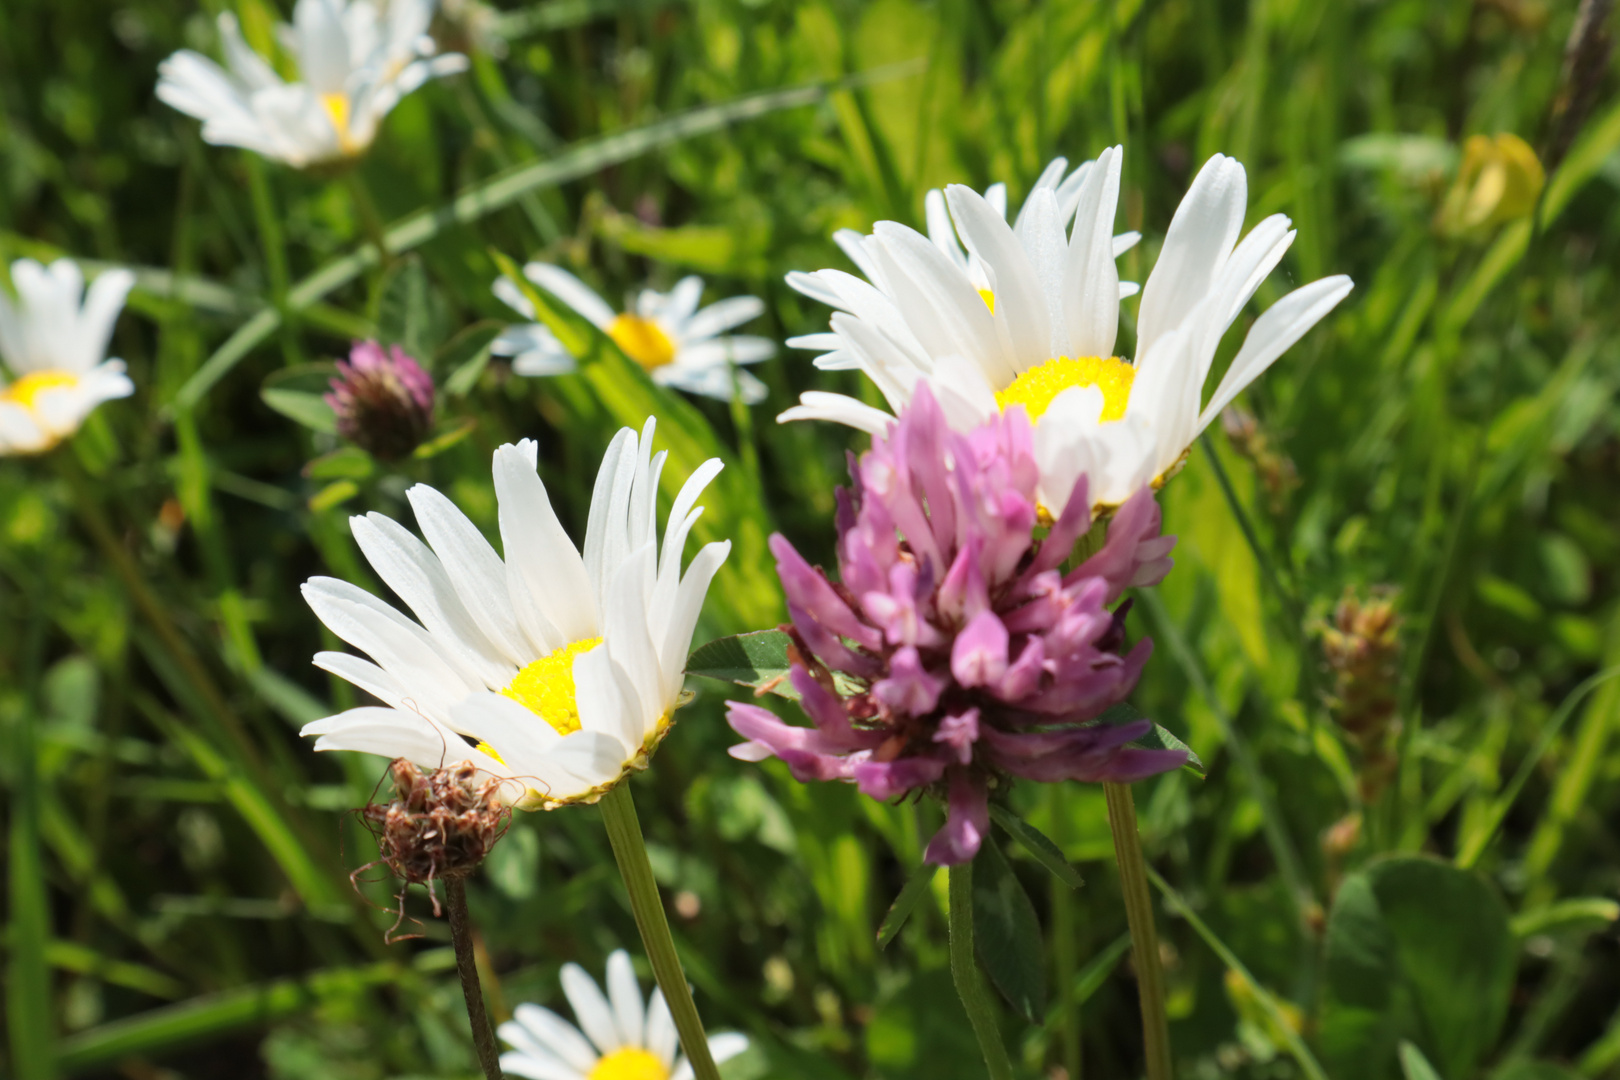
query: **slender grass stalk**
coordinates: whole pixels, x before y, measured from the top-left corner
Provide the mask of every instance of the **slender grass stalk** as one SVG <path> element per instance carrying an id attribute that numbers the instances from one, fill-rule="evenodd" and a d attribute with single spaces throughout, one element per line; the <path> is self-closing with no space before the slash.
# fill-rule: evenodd
<path id="1" fill-rule="evenodd" d="M 763 479 L 750 406 L 743 401 L 740 374 L 741 368 L 734 364 L 729 364 L 731 378 L 732 396 L 729 406 L 736 437 L 739 456 L 744 469 L 755 492 L 763 496 Z"/>
<path id="2" fill-rule="evenodd" d="M 1148 889 L 1147 870 L 1139 839 L 1133 798 L 1129 784 L 1105 783 L 1104 788 L 1133 950 L 1133 960 L 1136 970 L 1142 1021 L 1147 1080 L 1171 1080 L 1172 1069 L 1163 981 L 1151 898 Z"/>
<path id="3" fill-rule="evenodd" d="M 254 741 L 220 689 L 170 618 L 168 607 L 162 602 L 129 552 L 115 535 L 83 471 L 69 454 L 58 454 L 56 459 L 74 497 L 80 519 L 126 589 L 131 599 L 151 625 L 163 650 L 167 653 L 210 712 L 234 742 L 238 751 L 252 768 L 263 770 L 263 759 Z"/>
<path id="4" fill-rule="evenodd" d="M 350 194 L 352 205 L 360 222 L 363 235 L 380 255 L 376 268 L 379 275 L 393 257 L 388 238 L 388 231 L 358 164 L 344 173 L 344 182 Z"/>
<path id="5" fill-rule="evenodd" d="M 1195 654 L 1164 606 L 1156 590 L 1142 589 L 1135 593 L 1153 622 L 1156 635 L 1164 640 L 1195 691 L 1205 700 L 1221 729 L 1223 738 L 1249 790 L 1262 812 L 1262 830 L 1275 862 L 1302 921 L 1315 901 L 1300 858 L 1265 783 L 1258 761 L 1210 684 Z"/>
<path id="6" fill-rule="evenodd" d="M 718 1080 L 719 1074 L 678 955 L 652 871 L 628 782 L 620 781 L 599 802 L 610 841 L 629 897 L 632 910 L 657 982 L 670 1009 L 686 1056 L 698 1080 Z"/>
<path id="7" fill-rule="evenodd" d="M 1001 1037 L 993 1006 L 977 971 L 973 940 L 972 863 L 949 866 L 949 952 L 951 969 L 956 988 L 984 1055 L 990 1080 L 1012 1080 L 1012 1066 Z"/>
<path id="8" fill-rule="evenodd" d="M 449 877 L 445 879 L 446 904 L 458 971 L 465 999 L 474 1045 L 480 1065 L 487 1080 L 502 1080 L 498 1048 L 486 1011 L 476 963 L 476 952 L 466 895 L 465 880 L 460 877 Z"/>
<path id="9" fill-rule="evenodd" d="M 37 755 L 34 736 L 37 713 L 37 697 L 26 705 L 14 722 L 11 758 L 14 775 L 11 792 L 7 868 L 7 933 L 10 948 L 5 975 L 5 1014 L 13 1075 L 19 1080 L 53 1080 L 58 1074 L 54 1036 L 53 999 L 46 949 L 51 933 L 48 896 L 40 842 L 40 797 Z M 39 660 L 44 634 L 40 620 L 36 617 L 29 628 L 26 665 L 30 683 L 37 691 Z"/>
<path id="10" fill-rule="evenodd" d="M 1275 996 L 1258 982 L 1232 950 L 1202 920 L 1182 896 L 1151 867 L 1146 867 L 1147 874 L 1175 911 L 1185 919 L 1228 968 L 1243 978 L 1254 991 L 1256 999 L 1272 1020 L 1275 1027 L 1308 1080 L 1327 1080 L 1326 1074 L 1279 1004 Z"/>

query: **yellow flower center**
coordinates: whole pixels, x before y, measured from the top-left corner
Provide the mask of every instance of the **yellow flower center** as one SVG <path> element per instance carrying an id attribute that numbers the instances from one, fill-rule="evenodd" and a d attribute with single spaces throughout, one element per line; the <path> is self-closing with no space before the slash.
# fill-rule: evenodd
<path id="1" fill-rule="evenodd" d="M 626 1046 L 604 1055 L 590 1071 L 586 1080 L 668 1080 L 670 1073 L 658 1056 L 643 1048 Z"/>
<path id="2" fill-rule="evenodd" d="M 991 314 L 994 314 L 995 308 L 995 299 L 993 291 L 988 289 L 978 289 L 978 293 L 985 303 Z"/>
<path id="3" fill-rule="evenodd" d="M 542 718 L 563 736 L 581 729 L 573 670 L 574 659 L 601 644 L 602 638 L 594 637 L 574 642 L 526 665 L 500 693 L 518 702 Z M 484 750 L 501 760 L 491 750 Z"/>
<path id="4" fill-rule="evenodd" d="M 14 403 L 26 409 L 35 409 L 37 399 L 43 392 L 59 389 L 68 389 L 78 386 L 79 380 L 75 374 L 59 371 L 41 371 L 26 374 L 8 386 L 0 390 L 0 400 Z"/>
<path id="5" fill-rule="evenodd" d="M 320 100 L 338 136 L 340 146 L 345 153 L 352 153 L 356 148 L 350 133 L 349 125 L 351 116 L 351 102 L 347 94 L 340 92 L 334 92 L 321 95 Z"/>
<path id="6" fill-rule="evenodd" d="M 1116 357 L 1057 357 L 1024 371 L 995 396 L 998 404 L 1003 410 L 1014 404 L 1023 405 L 1031 421 L 1037 420 L 1060 393 L 1072 387 L 1097 386 L 1103 395 L 1104 403 L 1100 418 L 1102 422 L 1117 421 L 1124 416 L 1135 374 L 1133 366 Z"/>
<path id="7" fill-rule="evenodd" d="M 654 321 L 635 315 L 626 313 L 617 315 L 607 328 L 607 334 L 627 356 L 649 371 L 673 362 L 676 352 L 675 344 Z"/>

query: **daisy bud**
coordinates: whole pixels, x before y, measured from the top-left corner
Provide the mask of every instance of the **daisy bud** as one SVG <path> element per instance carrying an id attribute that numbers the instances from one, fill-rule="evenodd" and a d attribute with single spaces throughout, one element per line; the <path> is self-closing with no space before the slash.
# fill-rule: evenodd
<path id="1" fill-rule="evenodd" d="M 338 433 L 383 461 L 398 460 L 413 451 L 427 436 L 432 426 L 435 397 L 433 378 L 396 344 L 386 350 L 376 341 L 361 341 L 354 344 L 348 362 L 338 361 L 339 376 L 330 381 L 331 391 L 324 398 L 338 416 Z"/>
<path id="2" fill-rule="evenodd" d="M 921 387 L 894 427 L 853 467 L 854 490 L 839 493 L 839 584 L 811 566 L 780 535 L 771 539 L 792 620 L 791 679 L 814 728 L 787 725 L 759 706 L 732 702 L 727 721 L 747 741 L 731 750 L 741 760 L 780 757 L 800 781 L 841 779 L 880 800 L 926 789 L 947 802 L 948 820 L 925 854 L 936 865 L 972 860 L 988 828 L 988 792 L 1009 778 L 1127 782 L 1178 767 L 1186 754 L 1129 746 L 1152 727 L 1146 720 L 1116 726 L 1096 721 L 1131 692 L 1152 647 L 1146 640 L 1127 651 L 1122 621 L 1129 602 L 1109 611 L 1127 587 L 1155 582 L 1169 569 L 1173 537 L 1159 536 L 1160 515 L 1148 487 L 1127 499 L 1114 515 L 1104 547 L 1066 576 L 1058 570 L 1092 520 L 1083 476 L 1043 540 L 1036 537 L 1039 472 L 1034 466 L 1030 422 L 1018 409 L 966 434 L 954 433 L 928 387 Z"/>

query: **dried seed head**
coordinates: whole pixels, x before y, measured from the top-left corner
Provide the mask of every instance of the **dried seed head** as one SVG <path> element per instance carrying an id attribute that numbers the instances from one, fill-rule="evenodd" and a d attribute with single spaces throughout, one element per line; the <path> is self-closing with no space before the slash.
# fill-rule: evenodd
<path id="1" fill-rule="evenodd" d="M 359 812 L 378 840 L 381 861 L 406 883 L 427 885 L 432 896 L 434 880 L 465 877 L 477 867 L 508 828 L 511 810 L 499 800 L 500 781 L 492 777 L 479 783 L 475 768 L 466 761 L 428 772 L 402 758 L 394 760 L 389 768 L 396 787 L 396 798 L 387 804 L 370 803 Z M 435 914 L 439 903 L 434 896 Z"/>
<path id="2" fill-rule="evenodd" d="M 1361 781 L 1363 797 L 1371 802 L 1386 784 L 1394 764 L 1389 743 L 1396 730 L 1397 689 L 1401 654 L 1399 636 L 1401 621 L 1392 589 L 1378 587 L 1364 600 L 1349 586 L 1336 606 L 1331 623 L 1319 627 L 1325 662 L 1335 677 L 1329 704 L 1337 723 L 1350 737 L 1361 754 Z"/>

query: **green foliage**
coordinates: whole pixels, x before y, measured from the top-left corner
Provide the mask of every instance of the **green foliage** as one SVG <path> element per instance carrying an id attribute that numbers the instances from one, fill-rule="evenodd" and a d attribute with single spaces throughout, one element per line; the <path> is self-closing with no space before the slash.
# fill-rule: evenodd
<path id="1" fill-rule="evenodd" d="M 1157 721 L 1143 745 L 1193 750 L 1190 768 L 1137 787 L 1142 834 L 1166 901 L 1158 915 L 1181 1076 L 1541 1080 L 1612 1075 L 1620 1060 L 1614 957 L 1620 788 L 1620 478 L 1619 105 L 1612 71 L 1564 86 L 1564 50 L 1578 5 L 1515 0 L 1049 2 L 512 0 L 479 29 L 445 13 L 434 32 L 471 55 L 472 71 L 408 95 L 349 176 L 307 175 L 200 141 L 198 125 L 153 98 L 156 65 L 179 47 L 216 51 L 215 14 L 234 10 L 251 42 L 270 49 L 292 0 L 8 0 L 0 5 L 0 255 L 133 266 L 139 281 L 111 344 L 137 384 L 48 457 L 0 460 L 0 799 L 5 809 L 5 1075 L 467 1077 L 475 1068 L 442 920 L 372 866 L 376 844 L 353 817 L 383 775 L 375 758 L 313 754 L 298 726 L 366 699 L 308 662 L 330 639 L 297 595 L 300 582 L 327 573 L 386 595 L 348 534 L 347 517 L 375 511 L 413 525 L 405 490 L 433 483 L 496 536 L 491 451 L 530 437 L 565 528 L 582 537 L 595 468 L 613 431 L 655 415 L 666 465 L 659 513 L 700 461 L 722 459 L 694 538 L 734 544 L 695 639 L 693 701 L 635 788 L 658 879 L 706 1022 L 750 1035 L 736 1080 L 983 1076 L 946 964 L 944 875 L 917 867 L 941 812 L 930 799 L 891 805 L 727 757 L 726 695 L 796 713 L 781 633 L 782 605 L 766 538 L 780 530 L 813 562 L 833 566 L 833 490 L 862 437 L 827 425 L 771 422 L 807 388 L 876 395 L 855 373 L 819 372 L 792 350 L 755 368 L 770 396 L 750 411 L 668 390 L 515 269 L 533 258 L 566 266 L 609 299 L 703 272 L 707 302 L 748 292 L 767 302 L 754 332 L 778 339 L 825 330 L 828 313 L 782 284 L 786 271 L 850 267 L 829 234 L 887 217 L 920 226 L 928 187 L 1005 181 L 1016 206 L 1050 157 L 1127 147 L 1120 227 L 1144 233 L 1120 274 L 1144 282 L 1194 170 L 1217 151 L 1248 166 L 1250 220 L 1286 212 L 1299 237 L 1239 324 L 1297 283 L 1344 271 L 1357 291 L 1244 395 L 1266 451 L 1213 430 L 1160 495 L 1178 566 L 1129 614 L 1128 632 L 1158 645 L 1128 712 Z M 1103 800 L 1091 787 L 1014 785 L 996 791 L 1001 849 L 979 860 L 979 945 L 1015 1059 L 1030 1077 L 1083 1063 L 1087 1076 L 1137 1075 L 1136 1006 Z M 566 810 L 520 818 L 470 887 L 497 1019 L 529 1000 L 565 1011 L 558 967 L 640 948 L 595 814 Z M 333 362 L 364 336 L 404 345 L 439 382 L 439 425 L 418 454 L 389 465 L 339 441 L 323 395 Z M 1392 587 L 1402 625 L 1385 775 L 1340 728 L 1318 631 L 1347 588 Z M 1468 136 L 1515 132 L 1543 155 L 1569 133 L 1536 214 L 1455 238 L 1435 228 Z M 515 316 L 489 290 L 506 273 L 580 358 L 576 375 L 524 379 L 489 346 Z M 418 939 L 383 945 L 398 914 Z M 1136 301 L 1125 302 L 1120 350 L 1130 348 Z M 1236 351 L 1241 325 L 1217 354 L 1216 377 Z M 377 250 L 360 191 L 382 221 Z"/>

